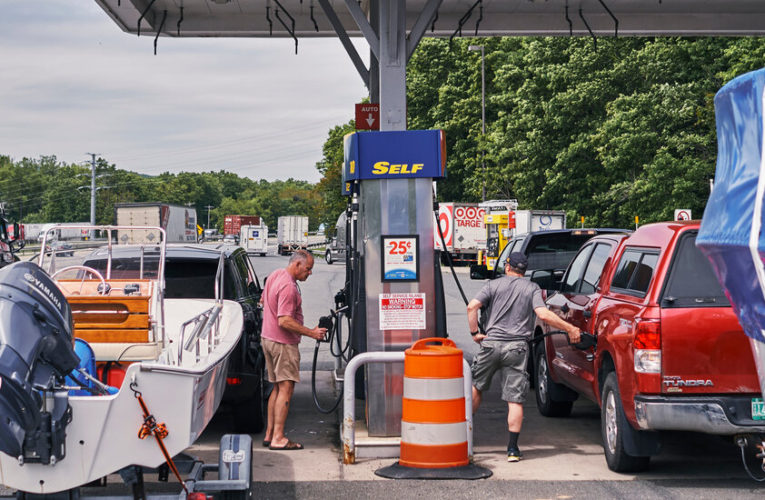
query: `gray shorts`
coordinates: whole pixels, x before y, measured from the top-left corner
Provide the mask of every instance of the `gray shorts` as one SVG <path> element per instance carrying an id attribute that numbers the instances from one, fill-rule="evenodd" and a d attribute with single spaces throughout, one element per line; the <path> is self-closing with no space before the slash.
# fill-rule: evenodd
<path id="1" fill-rule="evenodd" d="M 524 403 L 529 387 L 528 375 L 526 371 L 529 349 L 527 342 L 523 341 L 507 341 L 485 340 L 481 342 L 479 352 L 474 356 L 471 371 L 475 388 L 482 392 L 489 389 L 493 377 L 496 371 L 501 370 L 502 400 L 514 403 Z"/>

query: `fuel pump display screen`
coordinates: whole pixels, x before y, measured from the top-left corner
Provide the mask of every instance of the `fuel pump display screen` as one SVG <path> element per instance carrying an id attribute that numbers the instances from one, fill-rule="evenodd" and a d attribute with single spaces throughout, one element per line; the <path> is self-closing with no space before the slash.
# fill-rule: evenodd
<path id="1" fill-rule="evenodd" d="M 418 282 L 419 276 L 418 243 L 419 235 L 383 235 L 381 239 L 382 243 L 382 253 L 383 258 L 382 273 L 382 282 Z"/>

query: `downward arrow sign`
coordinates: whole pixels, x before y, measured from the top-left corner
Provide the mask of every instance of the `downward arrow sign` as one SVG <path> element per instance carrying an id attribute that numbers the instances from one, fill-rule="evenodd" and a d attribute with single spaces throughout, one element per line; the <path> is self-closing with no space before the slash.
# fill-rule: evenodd
<path id="1" fill-rule="evenodd" d="M 370 127 L 372 126 L 375 121 L 375 120 L 372 114 L 370 113 L 369 113 L 367 118 L 366 121 Z"/>

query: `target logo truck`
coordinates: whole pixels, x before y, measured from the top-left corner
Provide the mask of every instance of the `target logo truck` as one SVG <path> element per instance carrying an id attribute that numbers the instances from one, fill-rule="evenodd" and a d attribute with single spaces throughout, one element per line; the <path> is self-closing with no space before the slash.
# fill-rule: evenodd
<path id="1" fill-rule="evenodd" d="M 484 222 L 485 210 L 476 203 L 442 202 L 439 206 L 439 222 L 446 245 L 446 251 L 450 253 L 454 262 L 475 263 L 477 258 L 478 250 L 486 247 L 486 232 Z M 438 227 L 434 225 L 434 247 L 438 250 L 444 250 L 438 231 Z"/>

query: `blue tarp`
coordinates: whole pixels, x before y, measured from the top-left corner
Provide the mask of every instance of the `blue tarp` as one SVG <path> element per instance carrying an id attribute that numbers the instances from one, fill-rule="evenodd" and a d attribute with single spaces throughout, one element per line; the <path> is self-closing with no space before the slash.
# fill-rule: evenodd
<path id="1" fill-rule="evenodd" d="M 746 334 L 756 340 L 765 343 L 765 296 L 757 276 L 757 266 L 762 266 L 762 258 L 765 254 L 765 233 L 759 231 L 757 249 L 758 257 L 754 259 L 749 247 L 753 221 L 762 221 L 762 213 L 754 213 L 763 152 L 763 91 L 765 87 L 765 68 L 739 77 L 726 84 L 715 96 L 715 106 L 717 126 L 718 154 L 714 187 L 704 213 L 697 244 L 711 261 L 718 278 L 723 285 Z"/>

